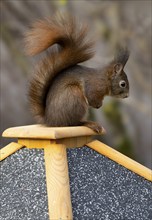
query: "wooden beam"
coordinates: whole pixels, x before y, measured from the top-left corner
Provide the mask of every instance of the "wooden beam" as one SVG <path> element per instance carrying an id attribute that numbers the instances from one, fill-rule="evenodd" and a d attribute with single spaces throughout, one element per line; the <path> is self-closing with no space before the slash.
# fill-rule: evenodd
<path id="1" fill-rule="evenodd" d="M 18 139 L 18 143 L 23 145 L 27 147 L 28 148 L 36 148 L 41 149 L 46 148 L 44 147 L 50 144 L 61 144 L 66 145 L 67 148 L 72 148 L 81 147 L 85 145 L 87 144 L 85 143 L 89 143 L 92 139 L 92 136 L 81 136 L 79 137 L 66 138 L 60 139 L 50 139 L 52 140 L 46 139 L 34 139 L 20 138 Z"/>
<path id="2" fill-rule="evenodd" d="M 87 144 L 86 145 L 91 148 L 95 150 L 99 153 L 107 157 L 121 165 L 130 170 L 141 176 L 150 181 L 152 181 L 152 170 L 151 170 L 137 162 L 126 156 L 112 148 L 106 145 L 99 141 L 95 140 Z"/>
<path id="3" fill-rule="evenodd" d="M 18 150 L 22 148 L 23 146 L 24 148 L 24 145 L 17 143 L 13 142 L 9 144 L 0 150 L 0 161 L 4 160 L 4 159 L 14 153 Z"/>
<path id="4" fill-rule="evenodd" d="M 46 172 L 46 176 L 47 190 L 48 198 L 49 218 L 50 220 L 61 219 L 67 220 L 71 220 L 73 219 L 72 214 L 72 208 L 70 192 L 70 188 L 68 171 L 68 167 L 66 150 L 66 146 L 58 144 L 53 144 L 46 146 L 44 149 L 44 153 Z"/>

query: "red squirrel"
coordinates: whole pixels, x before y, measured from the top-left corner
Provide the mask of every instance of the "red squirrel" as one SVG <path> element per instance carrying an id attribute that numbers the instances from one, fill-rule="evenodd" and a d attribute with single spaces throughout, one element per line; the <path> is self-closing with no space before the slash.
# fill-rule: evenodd
<path id="1" fill-rule="evenodd" d="M 98 69 L 85 67 L 85 66 L 79 64 L 92 58 L 94 54 L 93 49 L 94 43 L 88 39 L 88 29 L 86 25 L 82 25 L 72 16 L 59 15 L 50 20 L 49 18 L 35 22 L 25 36 L 25 47 L 27 55 L 36 55 L 49 48 L 52 50 L 46 52 L 46 56 L 42 58 L 36 67 L 29 84 L 29 91 L 28 95 L 31 108 L 39 123 L 54 127 L 67 126 L 86 126 L 92 129 L 97 133 L 101 132 L 102 128 L 98 123 L 90 121 L 84 121 L 84 117 L 90 105 L 95 108 L 101 108 L 104 96 L 112 96 L 120 98 L 124 98 L 128 97 L 129 91 L 129 83 L 126 75 L 124 71 L 124 67 L 129 57 L 129 50 L 122 48 L 120 48 L 113 60 L 106 66 Z"/>

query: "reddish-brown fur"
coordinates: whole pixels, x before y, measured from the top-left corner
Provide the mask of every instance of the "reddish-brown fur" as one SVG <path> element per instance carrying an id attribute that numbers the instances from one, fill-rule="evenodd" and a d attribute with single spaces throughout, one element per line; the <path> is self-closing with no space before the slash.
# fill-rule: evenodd
<path id="1" fill-rule="evenodd" d="M 29 55 L 35 55 L 45 50 L 55 44 L 57 44 L 56 48 L 52 48 L 40 62 L 36 68 L 31 80 L 30 79 L 29 94 L 29 99 L 33 113 L 39 120 L 39 122 L 47 124 L 49 126 L 64 126 L 81 125 L 83 124 L 98 132 L 102 129 L 96 122 L 84 122 L 83 118 L 87 110 L 89 105 L 93 107 L 98 108 L 102 105 L 102 101 L 105 95 L 114 95 L 119 97 L 121 91 L 113 92 L 113 88 L 116 83 L 116 78 L 124 79 L 127 80 L 125 75 L 123 68 L 129 56 L 127 50 L 120 50 L 119 56 L 116 56 L 114 60 L 108 65 L 102 69 L 99 70 L 76 65 L 91 58 L 93 55 L 92 46 L 93 48 L 93 42 L 87 38 L 87 27 L 83 25 L 78 24 L 73 17 L 60 15 L 52 19 L 47 19 L 34 23 L 30 31 L 26 35 L 25 39 L 26 43 L 26 53 Z M 121 98 L 128 92 L 129 86 L 127 81 L 127 89 L 121 93 Z"/>

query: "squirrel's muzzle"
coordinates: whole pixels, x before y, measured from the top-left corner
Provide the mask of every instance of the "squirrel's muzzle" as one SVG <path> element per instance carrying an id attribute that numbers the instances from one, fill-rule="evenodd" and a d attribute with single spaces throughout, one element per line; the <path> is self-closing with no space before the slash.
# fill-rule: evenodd
<path id="1" fill-rule="evenodd" d="M 128 98 L 129 97 L 129 93 L 127 93 L 122 97 L 124 98 Z"/>

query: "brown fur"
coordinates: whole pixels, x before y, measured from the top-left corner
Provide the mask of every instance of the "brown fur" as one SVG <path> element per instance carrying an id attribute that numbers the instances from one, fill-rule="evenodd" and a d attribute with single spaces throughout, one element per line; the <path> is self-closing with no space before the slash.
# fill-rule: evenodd
<path id="1" fill-rule="evenodd" d="M 35 55 L 45 50 L 55 44 L 57 44 L 57 47 L 48 52 L 45 58 L 42 59 L 36 68 L 29 85 L 29 99 L 32 110 L 34 114 L 38 119 L 39 122 L 44 123 L 50 126 L 64 126 L 81 125 L 83 124 L 98 132 L 102 129 L 96 122 L 83 122 L 83 118 L 87 110 L 89 105 L 93 107 L 98 108 L 102 105 L 102 101 L 105 95 L 111 95 L 124 97 L 124 95 L 128 92 L 129 86 L 125 73 L 123 72 L 123 68 L 128 59 L 126 51 L 122 49 L 121 56 L 116 56 L 113 62 L 101 70 L 98 70 L 77 65 L 78 64 L 89 59 L 93 56 L 92 48 L 93 46 L 93 42 L 87 38 L 87 27 L 79 24 L 73 17 L 60 15 L 55 17 L 54 19 L 47 19 L 34 23 L 30 31 L 26 35 L 25 39 L 26 47 L 26 53 L 30 55 Z M 127 84 L 127 89 L 122 91 L 118 88 L 118 83 L 121 79 L 125 79 Z"/>

